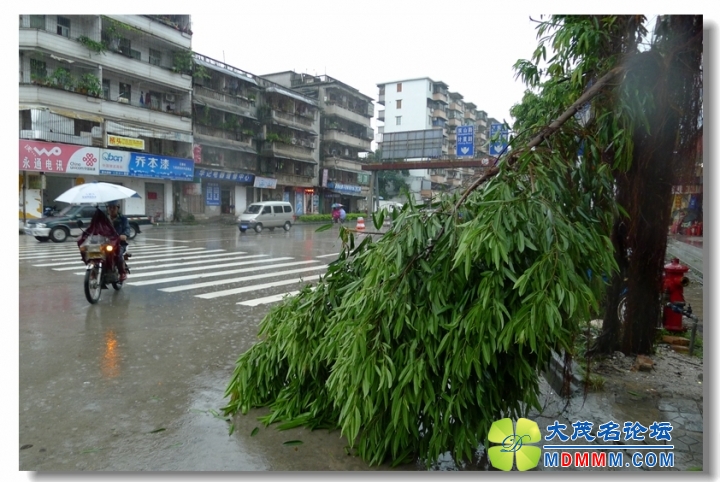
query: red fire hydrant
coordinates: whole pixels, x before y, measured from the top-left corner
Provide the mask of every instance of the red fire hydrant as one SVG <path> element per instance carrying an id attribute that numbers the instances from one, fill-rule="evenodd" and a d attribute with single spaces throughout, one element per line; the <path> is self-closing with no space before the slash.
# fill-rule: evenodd
<path id="1" fill-rule="evenodd" d="M 684 302 L 683 288 L 688 285 L 689 281 L 685 274 L 689 269 L 688 267 L 680 264 L 678 258 L 673 258 L 672 261 L 664 266 L 663 281 L 663 292 L 666 294 L 665 301 L 670 303 L 679 302 Z M 669 331 L 683 331 L 682 318 L 683 314 L 674 312 L 670 307 L 664 307 L 664 321 L 663 319 L 664 328 Z"/>

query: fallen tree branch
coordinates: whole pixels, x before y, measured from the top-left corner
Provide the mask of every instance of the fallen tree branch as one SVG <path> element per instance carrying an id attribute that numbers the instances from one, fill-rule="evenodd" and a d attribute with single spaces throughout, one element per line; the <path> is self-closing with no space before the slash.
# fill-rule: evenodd
<path id="1" fill-rule="evenodd" d="M 530 149 L 537 146 L 555 132 L 585 104 L 599 93 L 612 79 L 625 70 L 625 67 L 620 66 L 611 70 L 596 82 L 554 121 L 539 134 L 531 140 L 525 148 Z M 488 171 L 469 186 L 455 205 L 454 210 L 457 210 L 469 195 L 473 191 L 488 179 L 499 172 L 499 168 L 495 166 Z M 505 159 L 509 166 L 513 165 L 517 159 L 517 155 L 512 153 Z"/>

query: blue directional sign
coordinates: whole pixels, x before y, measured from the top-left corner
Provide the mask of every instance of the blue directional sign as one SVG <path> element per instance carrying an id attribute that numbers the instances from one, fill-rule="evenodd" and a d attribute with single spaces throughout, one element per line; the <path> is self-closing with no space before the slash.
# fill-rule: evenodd
<path id="1" fill-rule="evenodd" d="M 474 126 L 470 125 L 466 125 L 464 126 L 460 126 L 456 128 L 456 157 L 474 157 Z"/>
<path id="2" fill-rule="evenodd" d="M 495 123 L 490 125 L 490 137 L 492 138 L 499 133 L 500 137 L 498 141 L 493 142 L 493 141 L 490 142 L 489 151 L 490 156 L 498 156 L 504 151 L 507 146 L 508 140 L 508 130 L 503 128 L 503 124 Z"/>

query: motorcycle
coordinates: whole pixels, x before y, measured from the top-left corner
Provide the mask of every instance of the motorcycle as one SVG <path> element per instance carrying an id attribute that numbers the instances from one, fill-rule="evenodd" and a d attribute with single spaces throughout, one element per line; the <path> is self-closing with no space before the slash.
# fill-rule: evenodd
<path id="1" fill-rule="evenodd" d="M 94 304 L 99 301 L 103 289 L 108 289 L 109 284 L 118 292 L 122 287 L 124 282 L 120 280 L 120 274 L 116 252 L 122 252 L 121 261 L 124 265 L 125 273 L 131 273 L 126 261 L 131 257 L 130 253 L 121 251 L 128 243 L 120 240 L 112 225 L 102 225 L 92 233 L 84 231 L 79 240 L 78 244 L 83 261 L 86 265 L 86 271 L 84 279 L 84 292 L 89 303 Z M 78 221 L 78 226 L 82 228 L 82 221 Z"/>

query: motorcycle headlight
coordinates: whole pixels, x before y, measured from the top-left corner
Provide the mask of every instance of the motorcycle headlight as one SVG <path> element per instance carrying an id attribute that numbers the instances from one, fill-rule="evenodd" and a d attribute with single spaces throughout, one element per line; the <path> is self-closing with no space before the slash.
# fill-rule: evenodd
<path id="1" fill-rule="evenodd" d="M 106 247 L 105 248 L 107 252 L 112 252 L 113 250 L 113 246 L 111 245 L 106 245 Z"/>

